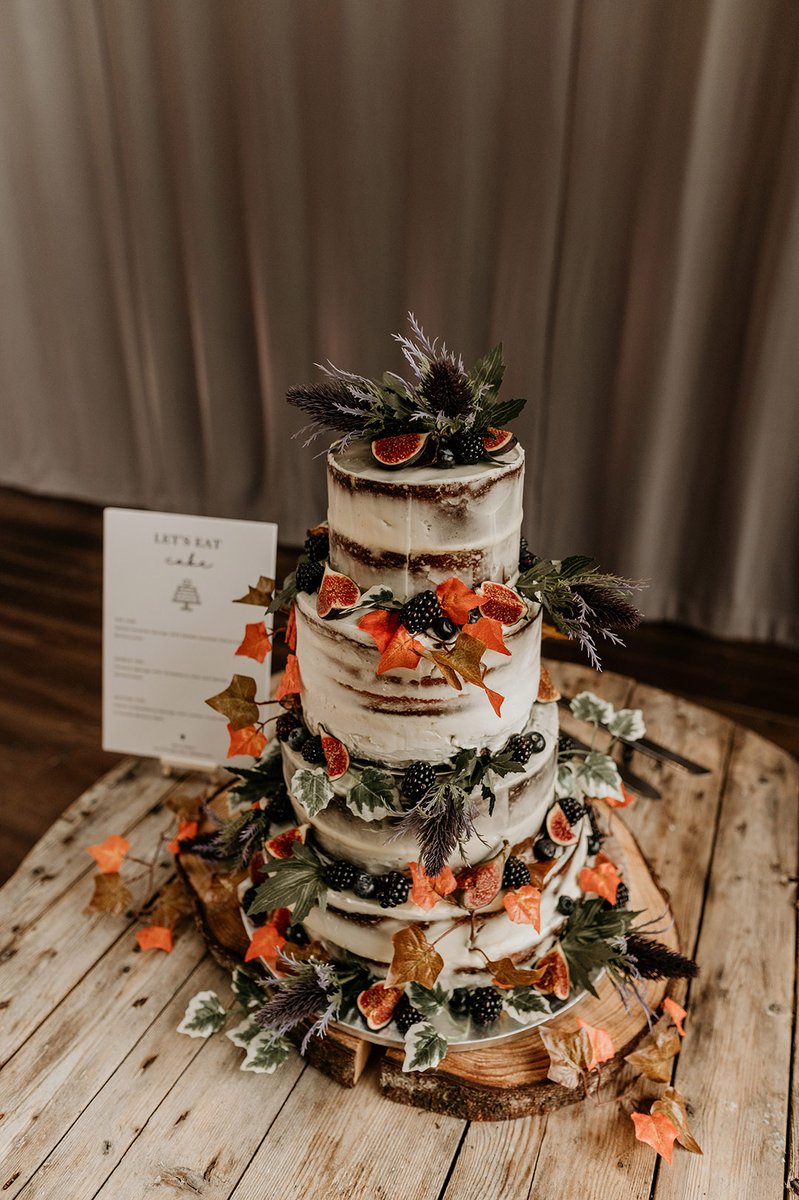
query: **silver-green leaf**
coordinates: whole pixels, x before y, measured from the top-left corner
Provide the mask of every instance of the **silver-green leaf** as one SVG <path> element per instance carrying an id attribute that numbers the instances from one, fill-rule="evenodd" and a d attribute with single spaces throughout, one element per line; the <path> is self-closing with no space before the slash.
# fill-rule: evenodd
<path id="1" fill-rule="evenodd" d="M 447 1039 L 440 1034 L 430 1022 L 424 1021 L 411 1026 L 405 1035 L 405 1056 L 402 1069 L 406 1072 L 416 1070 L 420 1071 L 435 1068 L 445 1056 L 448 1048 Z"/>
<path id="2" fill-rule="evenodd" d="M 349 791 L 346 802 L 351 811 L 366 821 L 378 820 L 397 810 L 397 794 L 392 775 L 388 772 L 374 767 L 364 767 L 357 782 Z"/>
<path id="3" fill-rule="evenodd" d="M 326 807 L 334 795 L 334 790 L 325 769 L 321 767 L 299 769 L 292 778 L 291 789 L 294 796 L 303 806 L 309 817 L 313 818 Z"/>
<path id="4" fill-rule="evenodd" d="M 258 1073 L 273 1073 L 288 1057 L 291 1046 L 288 1040 L 285 1036 L 263 1030 L 248 1043 L 246 1055 L 240 1067 L 241 1071 L 252 1071 Z"/>
<path id="5" fill-rule="evenodd" d="M 183 1018 L 177 1028 L 178 1032 L 191 1037 L 207 1038 L 222 1028 L 226 1019 L 226 1013 L 218 996 L 215 992 L 209 990 L 198 993 L 190 1000 Z"/>
<path id="6" fill-rule="evenodd" d="M 412 1005 L 427 1017 L 437 1016 L 447 1002 L 450 994 L 437 983 L 431 988 L 427 988 L 416 982 L 411 982 L 409 989 L 409 998 Z"/>

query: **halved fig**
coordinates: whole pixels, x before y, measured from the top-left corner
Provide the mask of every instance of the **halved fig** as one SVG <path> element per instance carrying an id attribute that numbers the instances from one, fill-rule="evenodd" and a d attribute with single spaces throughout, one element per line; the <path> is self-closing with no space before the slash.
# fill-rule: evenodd
<path id="1" fill-rule="evenodd" d="M 333 780 L 341 778 L 348 770 L 350 762 L 350 756 L 344 743 L 332 736 L 321 731 L 322 750 L 324 755 L 328 779 Z"/>
<path id="2" fill-rule="evenodd" d="M 294 842 L 304 843 L 308 824 L 295 827 L 265 842 L 265 850 L 271 857 L 279 859 L 287 859 L 292 857 Z"/>
<path id="3" fill-rule="evenodd" d="M 460 891 L 459 902 L 461 906 L 469 911 L 475 911 L 485 907 L 493 901 L 501 888 L 504 865 L 507 856 L 505 848 L 501 852 L 489 860 L 463 871 L 456 876 L 456 883 Z"/>
<path id="4" fill-rule="evenodd" d="M 424 453 L 429 435 L 428 433 L 404 433 L 376 439 L 371 444 L 371 450 L 374 458 L 383 467 L 389 469 L 396 469 L 412 465 L 418 461 Z"/>
<path id="5" fill-rule="evenodd" d="M 544 994 L 551 994 L 561 1000 L 567 1000 L 570 990 L 570 978 L 568 964 L 560 945 L 556 944 L 549 952 L 539 959 L 536 965 L 536 969 L 544 968 L 544 974 L 534 986 L 536 990 Z"/>
<path id="6" fill-rule="evenodd" d="M 500 454 L 509 450 L 516 445 L 517 439 L 515 435 L 510 431 L 498 429 L 493 427 L 488 427 L 487 433 L 482 436 L 483 444 L 486 452 L 491 455 Z"/>
<path id="7" fill-rule="evenodd" d="M 396 1007 L 404 992 L 404 988 L 392 987 L 386 987 L 384 983 L 378 982 L 359 994 L 356 1001 L 358 1009 L 365 1019 L 369 1029 L 377 1031 L 386 1027 L 391 1021 Z"/>
<path id="8" fill-rule="evenodd" d="M 253 885 L 258 885 L 266 881 L 268 877 L 268 873 L 265 869 L 265 854 L 260 851 L 256 851 L 252 856 L 249 866 L 249 874 Z"/>
<path id="9" fill-rule="evenodd" d="M 549 811 L 546 820 L 546 831 L 552 841 L 559 845 L 568 845 L 576 840 L 577 834 L 570 823 L 566 814 L 560 804 L 556 802 Z"/>
<path id="10" fill-rule="evenodd" d="M 487 581 L 477 590 L 480 598 L 479 609 L 483 616 L 500 621 L 503 625 L 513 625 L 523 617 L 526 611 L 526 604 L 517 592 L 502 584 Z"/>
<path id="11" fill-rule="evenodd" d="M 356 606 L 362 596 L 357 584 L 347 576 L 333 571 L 326 565 L 323 578 L 318 590 L 316 610 L 318 615 L 323 618 L 334 619 Z"/>

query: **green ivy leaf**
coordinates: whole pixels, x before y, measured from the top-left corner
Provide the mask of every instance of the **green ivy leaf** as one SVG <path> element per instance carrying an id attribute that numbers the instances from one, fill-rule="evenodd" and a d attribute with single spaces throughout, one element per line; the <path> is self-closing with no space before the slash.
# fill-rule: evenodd
<path id="1" fill-rule="evenodd" d="M 238 967 L 234 970 L 231 980 L 231 987 L 236 1000 L 245 1011 L 262 1006 L 265 1001 L 264 992 L 256 979 L 242 968 Z"/>
<path id="2" fill-rule="evenodd" d="M 313 768 L 303 768 L 295 772 L 291 781 L 292 794 L 303 806 L 311 819 L 326 807 L 334 795 L 334 789 L 323 766 Z"/>
<path id="3" fill-rule="evenodd" d="M 263 1030 L 248 1043 L 246 1055 L 240 1067 L 241 1071 L 252 1071 L 258 1073 L 273 1073 L 288 1057 L 291 1047 L 287 1038 L 283 1035 L 278 1035 Z"/>
<path id="4" fill-rule="evenodd" d="M 254 1040 L 256 1038 L 264 1032 L 251 1017 L 247 1017 L 233 1028 L 227 1031 L 225 1036 L 235 1045 L 240 1048 L 247 1049 Z"/>
<path id="5" fill-rule="evenodd" d="M 527 1022 L 530 1015 L 534 1013 L 547 1013 L 551 1012 L 549 1004 L 543 996 L 531 988 L 516 988 L 503 993 L 504 1007 L 511 1017 L 523 1024 Z"/>
<path id="6" fill-rule="evenodd" d="M 436 984 L 431 988 L 427 988 L 416 982 L 412 982 L 409 986 L 409 996 L 411 1004 L 426 1016 L 431 1017 L 437 1015 L 448 1001 L 450 993 L 444 990 L 441 985 Z"/>
<path id="7" fill-rule="evenodd" d="M 436 1067 L 446 1054 L 448 1047 L 447 1039 L 440 1034 L 430 1022 L 424 1021 L 411 1026 L 405 1036 L 405 1056 L 402 1069 L 405 1073 L 414 1070 L 420 1071 Z"/>
<path id="8" fill-rule="evenodd" d="M 197 993 L 189 1002 L 182 1020 L 178 1026 L 177 1031 L 188 1036 L 206 1038 L 221 1029 L 226 1019 L 226 1013 L 217 994 L 210 990 Z"/>
<path id="9" fill-rule="evenodd" d="M 354 814 L 367 821 L 378 820 L 397 810 L 397 794 L 392 775 L 388 772 L 374 767 L 365 767 L 361 773 L 357 783 L 350 790 L 346 799 L 347 805 Z"/>
<path id="10" fill-rule="evenodd" d="M 612 757 L 593 751 L 586 755 L 585 759 L 575 767 L 575 775 L 586 796 L 601 796 L 611 793 L 616 793 L 620 796 L 621 781 L 617 766 Z"/>
<path id="11" fill-rule="evenodd" d="M 623 738 L 629 741 L 636 741 L 645 735 L 646 728 L 641 709 L 625 709 L 617 710 L 607 725 L 609 732 L 615 737 Z"/>
<path id="12" fill-rule="evenodd" d="M 608 702 L 603 700 L 595 694 L 588 691 L 583 691 L 574 697 L 570 703 L 571 712 L 579 720 L 599 725 L 605 725 L 614 717 L 614 707 Z"/>
<path id="13" fill-rule="evenodd" d="M 301 922 L 315 905 L 325 907 L 327 886 L 324 880 L 322 863 L 311 847 L 295 841 L 292 845 L 292 857 L 288 859 L 269 859 L 265 867 L 270 873 L 269 878 L 257 888 L 255 898 L 248 911 L 251 916 L 280 907 L 291 907 L 294 922 Z"/>

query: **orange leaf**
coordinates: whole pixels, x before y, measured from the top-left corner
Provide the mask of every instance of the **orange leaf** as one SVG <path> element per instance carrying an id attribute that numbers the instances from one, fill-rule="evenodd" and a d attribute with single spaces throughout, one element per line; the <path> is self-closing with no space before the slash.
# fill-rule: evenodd
<path id="1" fill-rule="evenodd" d="M 131 904 L 132 896 L 118 873 L 98 873 L 94 877 L 94 890 L 91 900 L 84 910 L 84 914 L 99 913 L 109 913 L 113 915 L 120 915 L 126 911 Z"/>
<path id="2" fill-rule="evenodd" d="M 262 957 L 272 968 L 276 964 L 278 952 L 285 944 L 286 940 L 278 931 L 278 927 L 270 922 L 256 929 L 245 955 L 245 962 Z"/>
<path id="3" fill-rule="evenodd" d="M 631 1065 L 638 1073 L 649 1079 L 660 1082 L 667 1082 L 671 1079 L 674 1058 L 680 1049 L 680 1039 L 674 1028 L 656 1027 L 637 1048 L 625 1057 L 625 1061 Z"/>
<path id="4" fill-rule="evenodd" d="M 175 838 L 171 841 L 167 847 L 170 853 L 175 854 L 179 854 L 179 841 L 193 838 L 197 835 L 199 824 L 197 820 L 181 820 Z M 237 737 L 241 734 L 233 734 Z"/>
<path id="5" fill-rule="evenodd" d="M 275 699 L 279 701 L 285 696 L 291 694 L 299 693 L 301 689 L 301 684 L 297 657 L 293 654 L 289 654 L 287 658 L 286 666 L 279 685 L 275 693 Z"/>
<path id="6" fill-rule="evenodd" d="M 544 976 L 544 969 L 534 968 L 516 968 L 511 957 L 505 957 L 499 960 L 494 961 L 486 959 L 486 965 L 493 972 L 492 984 L 502 988 L 512 988 L 536 986 Z"/>
<path id="7" fill-rule="evenodd" d="M 399 612 L 395 610 L 376 609 L 367 613 L 358 620 L 358 626 L 371 636 L 381 654 L 383 653 L 391 642 L 400 624 Z"/>
<path id="8" fill-rule="evenodd" d="M 501 716 L 501 708 L 504 701 L 505 697 L 483 685 L 484 689 L 493 709 L 498 717 Z"/>
<path id="9" fill-rule="evenodd" d="M 673 1154 L 673 1144 L 678 1132 L 672 1120 L 661 1112 L 655 1112 L 651 1114 L 639 1113 L 632 1113 L 631 1118 L 634 1124 L 636 1139 L 649 1145 L 671 1165 Z"/>
<path id="10" fill-rule="evenodd" d="M 417 982 L 428 988 L 432 988 L 444 965 L 443 960 L 433 946 L 428 943 L 421 927 L 411 924 L 403 927 L 392 935 L 394 950 L 392 961 L 387 972 L 385 984 L 389 988 L 410 982 Z"/>
<path id="11" fill-rule="evenodd" d="M 506 646 L 503 637 L 503 627 L 500 621 L 487 617 L 481 617 L 476 622 L 464 625 L 463 633 L 480 641 L 487 648 L 509 656 L 511 652 Z"/>
<path id="12" fill-rule="evenodd" d="M 159 949 L 167 953 L 171 952 L 173 946 L 171 929 L 165 927 L 153 925 L 137 931 L 136 940 L 142 950 Z"/>
<path id="13" fill-rule="evenodd" d="M 249 657 L 262 663 L 272 647 L 268 632 L 264 622 L 245 624 L 245 636 L 234 654 Z"/>
<path id="14" fill-rule="evenodd" d="M 226 718 L 234 729 L 240 729 L 258 720 L 258 707 L 255 701 L 256 689 L 256 682 L 252 677 L 234 674 L 230 683 L 224 691 L 206 700 L 207 704 Z"/>
<path id="15" fill-rule="evenodd" d="M 611 808 L 624 808 L 632 804 L 636 797 L 634 793 L 626 789 L 622 783 L 621 787 L 622 799 L 616 797 L 611 795 L 605 796 L 600 798 Z"/>
<path id="16" fill-rule="evenodd" d="M 100 873 L 117 873 L 129 849 L 130 844 L 128 840 L 121 835 L 111 834 L 103 842 L 87 847 L 87 851 L 96 861 Z"/>
<path id="17" fill-rule="evenodd" d="M 668 997 L 663 1000 L 663 1009 L 669 1014 L 681 1037 L 685 1037 L 685 1030 L 683 1022 L 687 1015 L 686 1010 L 671 998 Z"/>
<path id="18" fill-rule="evenodd" d="M 547 670 L 542 667 L 540 672 L 539 685 L 537 700 L 542 703 L 553 702 L 561 699 L 561 694 L 554 684 Z"/>
<path id="19" fill-rule="evenodd" d="M 286 646 L 291 650 L 296 650 L 296 605 L 292 604 L 289 611 L 287 623 L 284 634 Z"/>
<path id="20" fill-rule="evenodd" d="M 651 1114 L 661 1113 L 670 1119 L 677 1129 L 677 1142 L 690 1152 L 702 1155 L 703 1151 L 691 1132 L 688 1122 L 685 1100 L 679 1092 L 668 1086 L 663 1092 L 659 1099 L 651 1105 L 650 1110 Z"/>
<path id="21" fill-rule="evenodd" d="M 596 856 L 596 863 L 594 867 L 584 867 L 580 872 L 578 878 L 579 885 L 584 892 L 591 892 L 608 901 L 611 905 L 615 905 L 618 886 L 621 881 L 621 877 L 615 865 L 601 853 Z"/>
<path id="22" fill-rule="evenodd" d="M 442 871 L 437 875 L 433 877 L 428 876 L 421 865 L 415 862 L 409 862 L 409 867 L 413 882 L 411 897 L 414 903 L 426 910 L 432 909 L 440 898 L 447 896 L 457 888 L 457 883 L 449 865 L 445 865 Z"/>
<path id="23" fill-rule="evenodd" d="M 436 589 L 436 594 L 440 604 L 446 615 L 457 625 L 463 625 L 468 621 L 470 611 L 480 605 L 480 597 L 459 579 L 452 577 L 439 584 Z"/>
<path id="24" fill-rule="evenodd" d="M 376 669 L 376 674 L 380 675 L 392 670 L 402 668 L 415 669 L 425 651 L 421 643 L 412 637 L 404 627 L 400 625 L 391 640 L 382 653 Z"/>
<path id="25" fill-rule="evenodd" d="M 591 1050 L 591 1055 L 586 1067 L 589 1071 L 594 1069 L 602 1063 L 613 1059 L 615 1055 L 615 1049 L 611 1037 L 605 1029 L 591 1026 L 578 1016 L 577 1019 L 579 1028 L 583 1030 L 587 1035 Z"/>
<path id="26" fill-rule="evenodd" d="M 513 923 L 531 924 L 538 933 L 540 929 L 540 909 L 541 891 L 529 883 L 515 890 L 506 891 L 503 902 L 509 918 Z"/>
<path id="27" fill-rule="evenodd" d="M 267 742 L 266 736 L 254 724 L 239 730 L 234 730 L 231 725 L 227 725 L 230 739 L 227 755 L 228 758 L 238 755 L 251 755 L 256 758 L 261 755 Z"/>

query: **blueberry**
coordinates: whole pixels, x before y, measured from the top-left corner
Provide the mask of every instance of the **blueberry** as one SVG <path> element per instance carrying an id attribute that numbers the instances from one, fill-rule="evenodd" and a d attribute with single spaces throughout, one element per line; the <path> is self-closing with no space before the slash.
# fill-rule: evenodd
<path id="1" fill-rule="evenodd" d="M 547 837 L 541 837 L 534 843 L 533 850 L 535 858 L 539 861 L 546 861 L 555 857 L 557 853 L 557 847 L 553 841 Z"/>
<path id="2" fill-rule="evenodd" d="M 558 912 L 567 916 L 572 914 L 575 908 L 575 902 L 572 897 L 564 894 L 559 897 L 557 905 Z"/>
<path id="3" fill-rule="evenodd" d="M 377 879 L 372 875 L 365 871 L 360 871 L 356 877 L 352 889 L 357 896 L 365 899 L 374 897 L 377 890 Z"/>
<path id="4" fill-rule="evenodd" d="M 446 641 L 454 637 L 457 631 L 457 626 L 448 618 L 444 616 L 433 622 L 431 629 L 434 636 L 440 640 Z"/>
<path id="5" fill-rule="evenodd" d="M 469 1010 L 469 1004 L 470 996 L 469 989 L 465 988 L 455 988 L 448 1003 L 449 1010 L 456 1015 L 466 1015 Z"/>
<path id="6" fill-rule="evenodd" d="M 306 740 L 308 735 L 304 726 L 300 725 L 290 731 L 286 739 L 286 743 L 293 751 L 298 751 Z"/>

